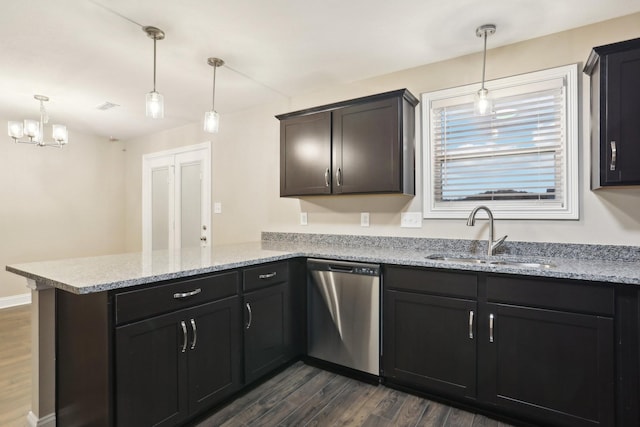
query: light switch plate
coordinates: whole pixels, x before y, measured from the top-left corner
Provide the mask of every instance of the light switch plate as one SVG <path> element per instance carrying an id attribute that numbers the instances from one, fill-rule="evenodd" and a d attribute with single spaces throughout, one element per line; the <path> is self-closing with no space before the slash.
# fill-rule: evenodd
<path id="1" fill-rule="evenodd" d="M 401 227 L 406 228 L 422 228 L 422 216 L 421 212 L 402 212 L 401 215 Z"/>
<path id="2" fill-rule="evenodd" d="M 362 212 L 361 215 L 361 226 L 364 227 L 369 227 L 370 223 L 370 216 L 369 212 Z"/>
<path id="3" fill-rule="evenodd" d="M 300 225 L 308 225 L 308 219 L 307 212 L 301 212 L 300 215 Z"/>

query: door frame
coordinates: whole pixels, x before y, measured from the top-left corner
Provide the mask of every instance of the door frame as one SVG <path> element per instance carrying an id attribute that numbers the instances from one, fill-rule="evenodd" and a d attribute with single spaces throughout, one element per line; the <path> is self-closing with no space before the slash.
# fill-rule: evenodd
<path id="1" fill-rule="evenodd" d="M 180 220 L 180 215 L 176 200 L 180 200 L 179 180 L 174 175 L 176 167 L 175 158 L 199 152 L 203 152 L 202 178 L 201 213 L 206 230 L 202 230 L 202 234 L 206 239 L 201 243 L 201 247 L 211 246 L 211 141 L 201 143 L 142 155 L 142 244 L 143 252 L 150 252 L 152 248 L 152 213 L 151 209 L 152 187 L 151 173 L 154 167 L 165 165 L 171 167 L 170 180 L 174 190 L 169 192 L 169 221 L 174 223 L 174 231 L 169 239 L 168 249 L 171 250 L 180 248 L 180 232 L 175 232 L 175 223 Z"/>

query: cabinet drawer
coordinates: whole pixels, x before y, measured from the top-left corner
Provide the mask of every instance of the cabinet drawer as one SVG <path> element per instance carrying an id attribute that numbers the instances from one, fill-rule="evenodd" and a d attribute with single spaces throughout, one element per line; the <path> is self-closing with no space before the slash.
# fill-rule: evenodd
<path id="1" fill-rule="evenodd" d="M 245 269 L 243 273 L 243 288 L 245 292 L 249 292 L 258 289 L 266 287 L 289 280 L 288 279 L 289 271 L 287 262 L 278 262 Z"/>
<path id="2" fill-rule="evenodd" d="M 120 324 L 208 302 L 238 294 L 239 289 L 239 275 L 237 271 L 203 277 L 121 293 L 115 294 L 115 310 L 116 324 Z"/>
<path id="3" fill-rule="evenodd" d="M 587 282 L 573 282 L 549 279 L 525 278 L 506 276 L 487 276 L 487 301 L 561 310 L 573 312 L 612 316 L 614 312 L 614 287 L 607 287 Z"/>
<path id="4" fill-rule="evenodd" d="M 414 268 L 387 266 L 384 271 L 383 282 L 385 289 L 393 289 L 427 293 L 439 295 L 469 298 L 475 299 L 477 295 L 477 277 L 476 273 L 451 272 Z"/>

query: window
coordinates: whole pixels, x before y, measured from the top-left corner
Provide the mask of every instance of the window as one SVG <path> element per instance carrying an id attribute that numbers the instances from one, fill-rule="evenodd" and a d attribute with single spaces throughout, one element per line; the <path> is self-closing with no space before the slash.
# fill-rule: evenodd
<path id="1" fill-rule="evenodd" d="M 578 123 L 577 64 L 567 66 L 486 82 L 494 103 L 494 111 L 492 115 L 480 116 L 474 114 L 472 98 L 480 85 L 476 84 L 422 94 L 424 169 L 424 218 L 466 218 L 473 207 L 482 204 L 491 208 L 496 218 L 527 219 L 578 219 Z"/>

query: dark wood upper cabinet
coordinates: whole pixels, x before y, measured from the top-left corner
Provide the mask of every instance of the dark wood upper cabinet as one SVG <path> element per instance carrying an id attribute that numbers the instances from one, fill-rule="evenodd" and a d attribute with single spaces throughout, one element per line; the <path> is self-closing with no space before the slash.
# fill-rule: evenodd
<path id="1" fill-rule="evenodd" d="M 415 152 L 414 147 L 415 129 L 415 107 L 419 101 L 408 91 L 403 89 L 276 116 L 280 121 L 280 180 L 281 196 L 294 196 L 334 194 L 399 193 L 415 195 Z"/>
<path id="2" fill-rule="evenodd" d="M 591 154 L 592 158 L 591 175 L 591 188 L 595 189 L 608 186 L 640 185 L 640 119 L 640 45 L 640 38 L 593 48 L 583 71 L 591 77 Z"/>

